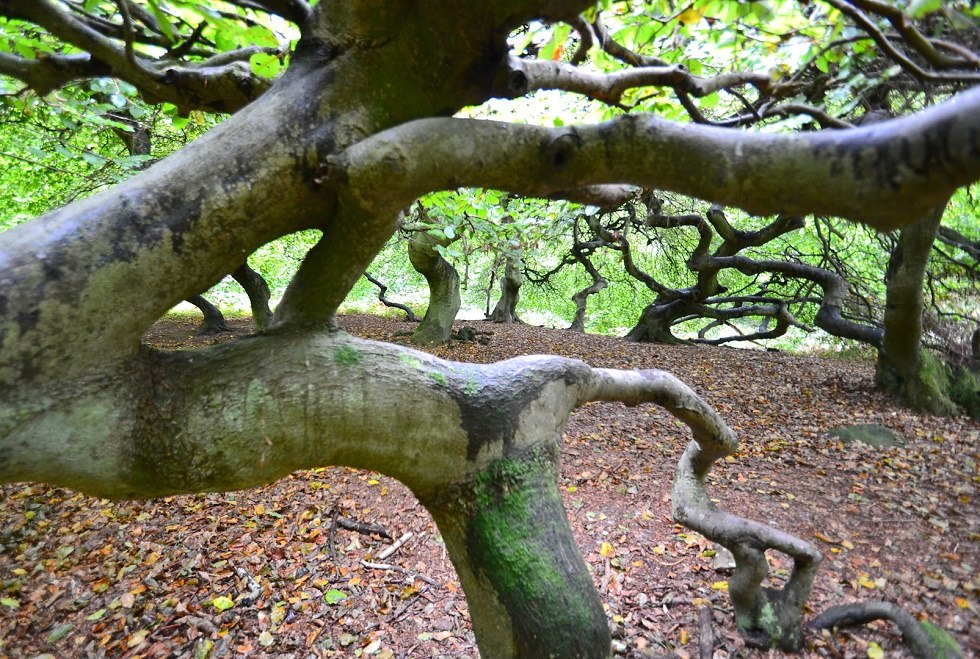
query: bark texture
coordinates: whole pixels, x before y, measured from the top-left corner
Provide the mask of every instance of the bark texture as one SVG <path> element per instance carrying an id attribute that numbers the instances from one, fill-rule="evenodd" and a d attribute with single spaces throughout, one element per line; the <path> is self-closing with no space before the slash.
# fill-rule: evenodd
<path id="1" fill-rule="evenodd" d="M 146 99 L 170 100 L 181 109 L 239 110 L 202 138 L 113 188 L 0 234 L 0 481 L 47 481 L 106 498 L 140 498 L 244 488 L 268 483 L 298 469 L 334 464 L 378 470 L 401 480 L 427 505 L 440 525 L 470 601 L 478 643 L 487 657 L 568 656 L 604 657 L 610 654 L 606 617 L 561 510 L 555 478 L 562 429 L 573 407 L 596 399 L 660 404 L 693 428 L 694 441 L 679 466 L 674 505 L 679 520 L 730 546 L 741 564 L 731 589 L 742 630 L 758 641 L 789 648 L 815 559 L 804 545 L 769 528 L 718 514 L 703 493 L 703 477 L 714 458 L 734 451 L 734 435 L 702 400 L 665 373 L 604 371 L 567 358 L 529 357 L 485 366 L 451 363 L 403 347 L 352 339 L 334 328 L 336 310 L 398 225 L 398 215 L 424 192 L 473 185 L 536 195 L 605 200 L 622 197 L 624 182 L 709 198 L 761 213 L 837 213 L 883 229 L 903 225 L 946 199 L 955 187 L 980 178 L 980 89 L 915 116 L 857 129 L 791 135 L 737 132 L 628 115 L 603 125 L 553 128 L 445 118 L 497 95 L 523 93 L 543 81 L 540 70 L 516 70 L 508 57 L 507 34 L 535 20 L 573 22 L 592 2 L 563 0 L 444 3 L 377 0 L 322 0 L 313 6 L 291 0 L 238 2 L 295 20 L 302 33 L 286 72 L 273 82 L 257 80 L 243 59 L 207 67 L 167 60 L 152 61 L 130 41 L 91 30 L 65 4 L 49 0 L 0 0 L 0 16 L 33 23 L 88 55 L 48 57 L 9 71 L 46 92 L 79 77 L 112 74 L 134 85 Z M 176 303 L 208 289 L 268 241 L 311 227 L 323 232 L 287 289 L 266 331 L 228 344 L 172 354 L 153 351 L 139 344 L 147 328 Z M 797 566 L 782 596 L 759 590 L 766 546 L 790 552 Z"/>
<path id="2" fill-rule="evenodd" d="M 946 367 L 935 357 L 925 351 L 921 344 L 923 328 L 924 296 L 924 280 L 930 254 L 938 232 L 945 206 L 944 204 L 932 210 L 918 222 L 902 230 L 897 244 L 889 260 L 884 321 L 885 328 L 876 366 L 876 381 L 879 388 L 898 395 L 911 408 L 939 414 L 948 414 L 956 409 L 948 397 L 949 373 Z"/>
<path id="3" fill-rule="evenodd" d="M 419 231 L 413 234 L 409 242 L 409 256 L 412 266 L 425 277 L 429 288 L 429 303 L 423 319 L 412 335 L 412 341 L 418 345 L 435 345 L 447 342 L 452 334 L 452 326 L 461 305 L 460 292 L 460 281 L 457 269 L 439 253 L 436 247 L 451 244 L 450 239 L 436 237 L 428 233 Z"/>
<path id="4" fill-rule="evenodd" d="M 509 253 L 507 257 L 504 275 L 500 281 L 501 294 L 495 307 L 490 316 L 491 320 L 496 323 L 512 323 L 519 322 L 516 311 L 520 296 L 520 290 L 524 282 L 523 267 L 523 259 L 519 253 Z"/>

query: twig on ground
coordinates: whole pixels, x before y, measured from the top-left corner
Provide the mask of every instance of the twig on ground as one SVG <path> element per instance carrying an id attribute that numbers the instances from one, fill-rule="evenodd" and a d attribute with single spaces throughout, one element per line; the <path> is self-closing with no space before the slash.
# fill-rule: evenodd
<path id="1" fill-rule="evenodd" d="M 379 553 L 376 558 L 379 560 L 384 561 L 397 551 L 409 540 L 414 536 L 413 532 L 409 531 L 404 534 L 393 544 Z"/>
<path id="2" fill-rule="evenodd" d="M 255 602 L 262 593 L 262 587 L 245 568 L 237 566 L 234 569 L 237 576 L 245 582 L 248 586 L 249 590 L 240 601 L 240 603 L 247 606 Z"/>
<path id="3" fill-rule="evenodd" d="M 436 580 L 422 574 L 397 565 L 382 563 L 377 563 L 361 560 L 360 562 L 362 566 L 371 569 L 375 569 L 401 572 L 410 576 L 421 580 L 434 586 L 440 585 Z"/>
<path id="4" fill-rule="evenodd" d="M 422 594 L 428 591 L 428 587 L 425 587 L 415 592 L 397 611 L 390 615 L 390 622 L 397 622 L 420 598 Z"/>

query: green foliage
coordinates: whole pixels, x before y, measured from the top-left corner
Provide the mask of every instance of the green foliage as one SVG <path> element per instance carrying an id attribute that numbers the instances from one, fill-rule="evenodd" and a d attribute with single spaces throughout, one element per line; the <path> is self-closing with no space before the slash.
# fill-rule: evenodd
<path id="1" fill-rule="evenodd" d="M 962 367 L 950 377 L 949 396 L 952 401 L 961 407 L 972 418 L 980 420 L 980 373 Z"/>

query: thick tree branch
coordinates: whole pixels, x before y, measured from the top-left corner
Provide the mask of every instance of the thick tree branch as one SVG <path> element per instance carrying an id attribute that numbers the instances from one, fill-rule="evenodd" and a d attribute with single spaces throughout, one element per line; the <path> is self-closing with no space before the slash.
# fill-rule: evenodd
<path id="1" fill-rule="evenodd" d="M 628 116 L 597 126 L 553 128 L 460 119 L 426 119 L 405 124 L 371 137 L 328 161 L 335 180 L 348 186 L 361 204 L 370 207 L 386 204 L 393 212 L 427 191 L 463 186 L 485 186 L 538 195 L 600 183 L 634 183 L 646 187 L 666 189 L 743 208 L 755 214 L 827 214 L 859 221 L 881 230 L 890 230 L 915 221 L 959 187 L 980 178 L 980 88 L 915 115 L 859 128 L 793 135 L 757 133 L 671 123 L 651 117 Z"/>

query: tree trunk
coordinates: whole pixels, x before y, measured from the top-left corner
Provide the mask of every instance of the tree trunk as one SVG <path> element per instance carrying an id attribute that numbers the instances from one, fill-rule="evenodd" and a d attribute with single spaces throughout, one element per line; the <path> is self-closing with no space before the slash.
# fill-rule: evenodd
<path id="1" fill-rule="evenodd" d="M 524 280 L 523 271 L 523 257 L 518 253 L 508 253 L 506 260 L 505 274 L 500 281 L 501 295 L 490 317 L 494 323 L 513 323 L 520 322 L 516 313 L 516 309 L 520 295 L 520 290 Z"/>
<path id="2" fill-rule="evenodd" d="M 924 303 L 923 284 L 931 250 L 941 222 L 945 206 L 940 206 L 920 221 L 901 230 L 898 242 L 890 257 L 886 282 L 887 286 L 884 322 L 885 327 L 876 367 L 876 381 L 878 388 L 897 395 L 911 408 L 937 414 L 949 414 L 956 410 L 948 396 L 949 376 L 947 367 L 921 346 Z"/>
<path id="3" fill-rule="evenodd" d="M 224 332 L 230 331 L 226 323 L 222 312 L 214 305 L 201 295 L 194 295 L 185 300 L 197 307 L 203 313 L 203 318 L 198 330 L 197 334 L 201 336 L 209 336 L 218 334 Z"/>
<path id="4" fill-rule="evenodd" d="M 246 262 L 233 272 L 232 276 L 242 287 L 249 298 L 252 315 L 256 330 L 263 331 L 271 325 L 273 314 L 269 305 L 271 297 L 271 292 L 269 286 L 260 273 L 251 268 Z"/>
<path id="5" fill-rule="evenodd" d="M 663 304 L 656 301 L 645 308 L 635 326 L 624 338 L 629 341 L 664 344 L 670 345 L 687 344 L 690 343 L 673 335 L 671 329 L 674 322 L 685 315 L 685 302 L 679 300 Z"/>
<path id="6" fill-rule="evenodd" d="M 428 307 L 423 320 L 412 335 L 412 341 L 418 345 L 435 345 L 447 342 L 452 332 L 452 324 L 461 305 L 459 286 L 459 276 L 454 266 L 441 256 L 435 246 L 449 244 L 451 240 L 434 236 L 428 233 L 419 231 L 413 234 L 409 242 L 409 258 L 414 268 L 427 279 L 430 294 Z"/>

